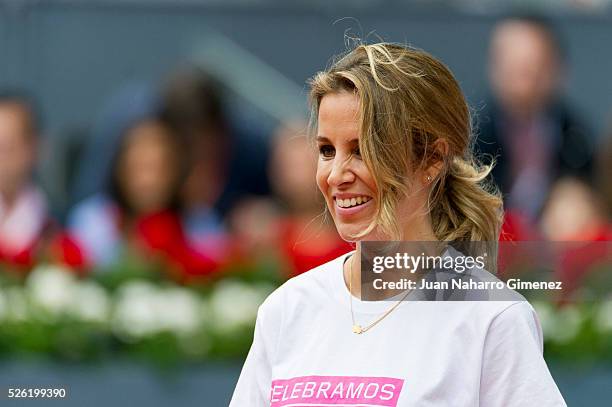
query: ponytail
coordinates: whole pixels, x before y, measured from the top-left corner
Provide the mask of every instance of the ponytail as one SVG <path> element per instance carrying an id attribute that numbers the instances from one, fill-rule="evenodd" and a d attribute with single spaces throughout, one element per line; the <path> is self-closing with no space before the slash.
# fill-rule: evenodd
<path id="1" fill-rule="evenodd" d="M 436 186 L 435 200 L 431 205 L 432 224 L 436 237 L 443 241 L 481 241 L 496 242 L 499 236 L 503 215 L 503 205 L 499 192 L 492 186 L 487 183 L 486 179 L 491 170 L 492 166 L 479 167 L 472 160 L 468 161 L 460 157 L 454 157 L 451 162 L 446 173 L 441 177 Z"/>

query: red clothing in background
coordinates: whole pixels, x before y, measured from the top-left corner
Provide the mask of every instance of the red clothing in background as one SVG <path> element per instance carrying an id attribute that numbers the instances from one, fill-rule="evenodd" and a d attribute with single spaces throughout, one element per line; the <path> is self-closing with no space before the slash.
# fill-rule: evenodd
<path id="1" fill-rule="evenodd" d="M 279 223 L 280 239 L 284 255 L 289 261 L 292 268 L 288 277 L 295 276 L 334 259 L 343 254 L 354 249 L 351 245 L 339 237 L 335 229 L 321 227 L 319 231 L 315 233 L 306 231 L 308 224 L 291 218 L 286 218 Z"/>

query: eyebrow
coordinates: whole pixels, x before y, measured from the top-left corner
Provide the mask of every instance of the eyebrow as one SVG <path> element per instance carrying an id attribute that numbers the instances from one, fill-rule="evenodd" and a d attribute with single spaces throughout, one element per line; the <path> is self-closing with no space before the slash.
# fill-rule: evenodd
<path id="1" fill-rule="evenodd" d="M 322 136 L 317 136 L 316 139 L 317 142 L 323 142 L 332 144 L 330 140 L 326 137 Z M 359 141 L 358 137 L 354 139 L 345 141 L 345 142 L 350 143 L 358 143 Z"/>

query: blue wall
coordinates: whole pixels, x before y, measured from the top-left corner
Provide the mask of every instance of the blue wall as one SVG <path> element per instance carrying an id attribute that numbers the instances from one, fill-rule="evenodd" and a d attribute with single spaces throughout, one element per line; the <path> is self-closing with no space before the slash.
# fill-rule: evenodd
<path id="1" fill-rule="evenodd" d="M 368 33 L 373 30 L 385 40 L 406 42 L 425 49 L 444 60 L 454 71 L 471 101 L 477 108 L 485 88 L 485 61 L 488 35 L 495 17 L 436 12 L 412 11 L 408 8 L 366 10 L 354 8 L 323 10 L 305 7 L 280 9 L 254 5 L 226 7 L 207 5 L 147 5 L 143 2 L 112 3 L 96 0 L 85 2 L 23 2 L 21 7 L 7 7 L 15 1 L 0 2 L 0 47 L 4 61 L 0 65 L 0 85 L 25 85 L 35 90 L 43 105 L 51 130 L 57 130 L 73 124 L 88 124 L 109 94 L 123 82 L 136 78 L 157 79 L 179 62 L 191 59 L 194 50 L 210 30 L 223 34 L 274 67 L 301 86 L 308 77 L 325 66 L 331 55 L 344 49 L 343 32 L 351 26 L 355 34 Z M 557 20 L 568 44 L 570 60 L 568 94 L 595 127 L 601 130 L 606 115 L 612 108 L 612 17 L 558 16 Z M 355 17 L 335 23 L 340 17 Z M 272 88 L 268 97 L 275 97 Z"/>

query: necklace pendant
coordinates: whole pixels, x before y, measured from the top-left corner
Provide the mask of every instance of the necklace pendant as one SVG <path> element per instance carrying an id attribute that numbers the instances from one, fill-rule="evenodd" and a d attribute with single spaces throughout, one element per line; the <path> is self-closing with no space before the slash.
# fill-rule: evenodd
<path id="1" fill-rule="evenodd" d="M 362 329 L 361 325 L 355 324 L 352 328 L 353 333 L 357 334 L 361 334 L 363 331 L 363 327 Z"/>

